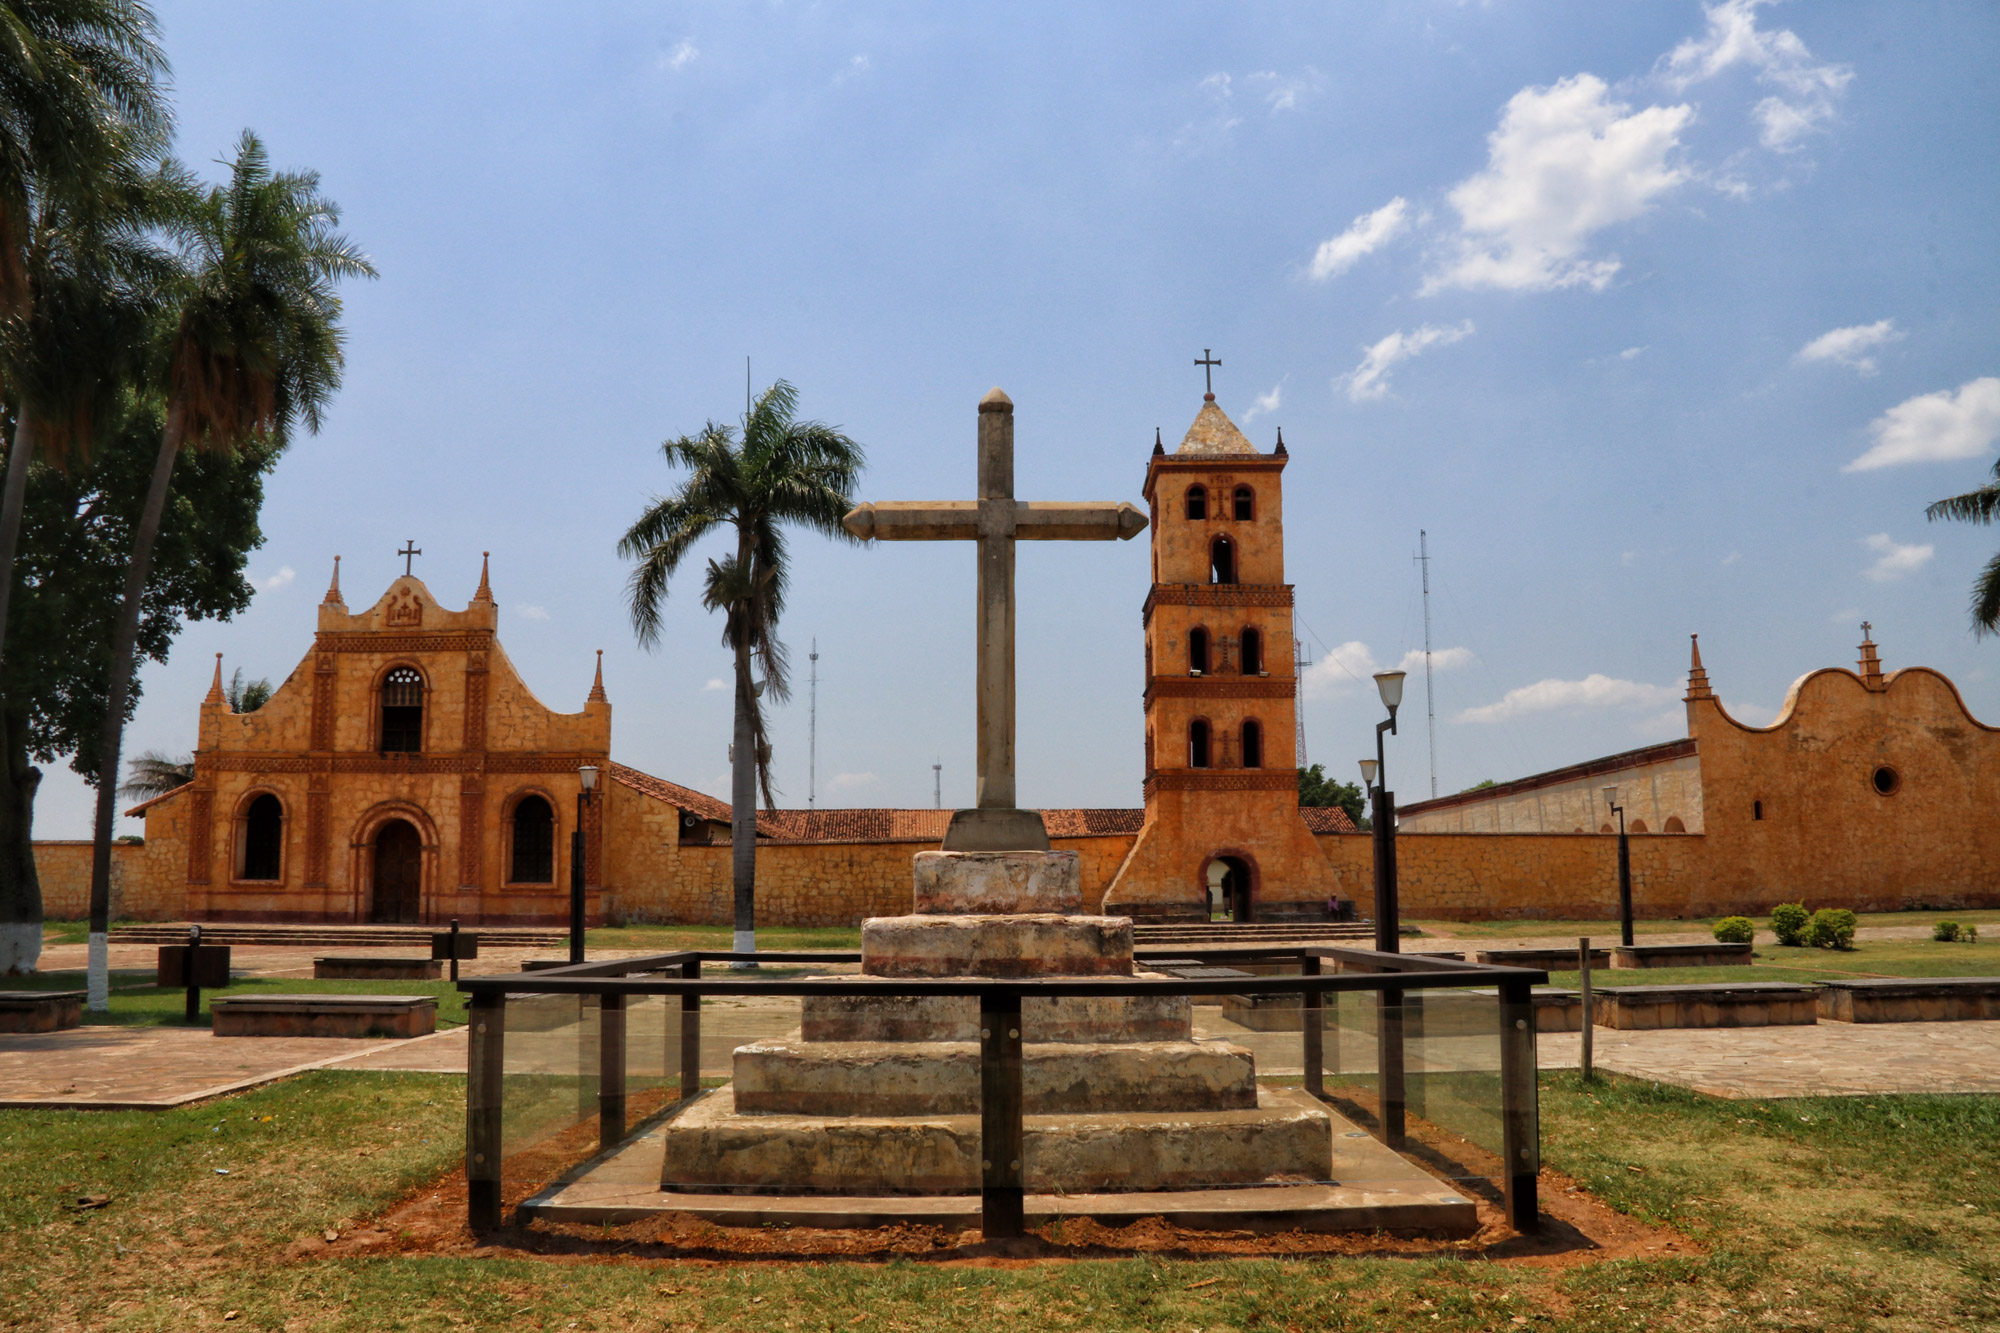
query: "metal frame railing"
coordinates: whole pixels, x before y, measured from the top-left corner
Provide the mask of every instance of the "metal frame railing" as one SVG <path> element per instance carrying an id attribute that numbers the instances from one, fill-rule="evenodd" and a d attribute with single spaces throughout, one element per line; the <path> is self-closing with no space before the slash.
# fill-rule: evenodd
<path id="1" fill-rule="evenodd" d="M 703 964 L 756 962 L 766 966 L 861 962 L 853 951 L 734 952 L 695 950 L 539 969 L 514 975 L 462 978 L 458 988 L 469 996 L 470 1049 L 465 1162 L 469 1224 L 478 1231 L 502 1225 L 502 1123 L 507 997 L 559 995 L 596 996 L 599 1002 L 598 1139 L 601 1152 L 627 1138 L 625 1009 L 629 998 L 683 997 L 679 1037 L 680 1098 L 689 1100 L 701 1092 L 701 998 L 711 996 L 977 996 L 981 1015 L 982 1231 L 990 1240 L 1024 1233 L 1024 1119 L 1021 1006 L 1026 997 L 1300 994 L 1305 1091 L 1325 1101 L 1322 1011 L 1327 994 L 1374 991 L 1378 1001 L 1378 1138 L 1397 1152 L 1405 1149 L 1407 1105 L 1405 1051 L 1413 1024 L 1420 1037 L 1424 991 L 1490 986 L 1498 990 L 1503 1201 L 1509 1223 L 1523 1234 L 1537 1230 L 1537 1072 L 1532 987 L 1548 980 L 1546 971 L 1426 958 L 1325 945 L 1145 949 L 1135 952 L 1135 962 L 1190 960 L 1205 964 L 1293 965 L 1300 975 L 1211 978 L 809 978 L 744 980 L 704 978 Z"/>

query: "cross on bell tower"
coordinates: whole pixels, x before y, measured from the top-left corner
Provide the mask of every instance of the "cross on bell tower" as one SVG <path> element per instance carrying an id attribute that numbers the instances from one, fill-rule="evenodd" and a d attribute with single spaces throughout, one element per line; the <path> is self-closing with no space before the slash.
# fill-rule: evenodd
<path id="1" fill-rule="evenodd" d="M 1212 379 L 1212 369 L 1222 365 L 1222 360 L 1212 357 L 1212 349 L 1204 348 L 1204 357 L 1197 360 L 1193 363 L 1204 368 L 1205 380 L 1205 402 L 1214 402 Z"/>
<path id="2" fill-rule="evenodd" d="M 414 556 L 422 553 L 421 548 L 414 548 L 413 538 L 406 542 L 405 548 L 398 550 L 396 554 L 406 559 L 405 577 L 410 576 L 412 571 L 411 567 Z"/>

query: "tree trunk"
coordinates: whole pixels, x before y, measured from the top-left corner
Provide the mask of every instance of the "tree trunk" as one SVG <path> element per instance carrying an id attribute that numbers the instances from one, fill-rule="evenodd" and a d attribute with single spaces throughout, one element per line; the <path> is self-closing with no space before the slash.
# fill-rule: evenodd
<path id="1" fill-rule="evenodd" d="M 758 769 L 753 711 L 757 704 L 753 692 L 751 647 L 744 635 L 734 634 L 734 716 L 732 758 L 732 864 L 735 952 L 755 952 L 756 775 Z M 750 540 L 747 532 L 739 534 L 739 560 L 747 564 L 750 554 Z"/>
<path id="2" fill-rule="evenodd" d="M 4 485 L 0 490 L 0 660 L 4 660 L 4 650 L 12 593 L 15 582 L 14 569 L 22 528 L 27 480 L 35 443 L 34 418 L 24 405 L 18 417 L 16 431 L 8 456 Z"/>
<path id="3" fill-rule="evenodd" d="M 0 718 L 0 822 L 0 976 L 36 971 L 43 934 L 43 907 L 33 852 L 32 833 L 33 800 L 41 777 L 40 770 L 29 763 L 26 716 L 6 712 Z"/>
<path id="4" fill-rule="evenodd" d="M 122 736 L 128 694 L 135 667 L 136 641 L 146 585 L 172 474 L 184 431 L 185 409 L 178 396 L 169 406 L 160 448 L 133 543 L 132 554 L 113 639 L 109 686 L 100 748 L 89 916 L 88 1007 L 100 1013 L 108 1009 L 108 922 L 110 903 L 111 849 L 120 772 Z"/>

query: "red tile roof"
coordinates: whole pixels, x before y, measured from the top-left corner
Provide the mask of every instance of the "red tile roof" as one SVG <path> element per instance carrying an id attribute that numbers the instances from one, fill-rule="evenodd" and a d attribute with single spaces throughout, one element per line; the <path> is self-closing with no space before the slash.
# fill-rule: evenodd
<path id="1" fill-rule="evenodd" d="M 1310 831 L 1316 834 L 1355 833 L 1359 831 L 1343 807 L 1305 807 L 1301 806 L 1299 810 Z"/>
<path id="2" fill-rule="evenodd" d="M 185 783 L 155 796 L 124 812 L 126 817 L 138 817 L 153 806 L 180 794 L 193 785 L 192 783 Z"/>
<path id="3" fill-rule="evenodd" d="M 664 780 L 612 760 L 609 765 L 609 774 L 612 779 L 631 789 L 709 820 L 727 823 L 732 819 L 732 810 L 729 804 L 694 790 Z"/>

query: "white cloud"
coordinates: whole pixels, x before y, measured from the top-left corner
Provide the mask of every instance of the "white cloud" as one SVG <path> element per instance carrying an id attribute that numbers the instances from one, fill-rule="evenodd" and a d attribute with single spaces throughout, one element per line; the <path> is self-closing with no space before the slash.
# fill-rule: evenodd
<path id="1" fill-rule="evenodd" d="M 288 585 L 293 582 L 296 576 L 295 570 L 288 566 L 282 566 L 276 573 L 262 580 L 260 586 L 268 591 L 275 591 Z"/>
<path id="2" fill-rule="evenodd" d="M 1302 76 L 1286 76 L 1273 71 L 1262 71 L 1247 76 L 1244 83 L 1257 91 L 1272 115 L 1297 109 L 1300 104 L 1318 95 L 1324 89 L 1324 78 L 1315 70 L 1309 68 Z"/>
<path id="3" fill-rule="evenodd" d="M 1612 678 L 1594 673 L 1580 680 L 1547 679 L 1510 691 L 1498 702 L 1461 711 L 1455 721 L 1480 723 L 1499 722 L 1526 715 L 1557 710 L 1575 711 L 1632 708 L 1658 709 L 1680 699 L 1685 685 L 1665 686 Z"/>
<path id="4" fill-rule="evenodd" d="M 860 78 L 869 73 L 872 68 L 872 61 L 866 53 L 854 55 L 847 64 L 833 76 L 833 84 L 838 86 L 851 80 Z"/>
<path id="5" fill-rule="evenodd" d="M 1373 690 L 1372 675 L 1382 669 L 1366 643 L 1357 640 L 1344 643 L 1331 650 L 1320 660 L 1308 664 L 1303 675 L 1304 690 L 1308 698 L 1325 698 L 1362 685 Z M 1432 651 L 1432 669 L 1434 673 L 1459 669 L 1473 664 L 1478 660 L 1469 648 L 1455 646 Z M 1413 649 L 1403 655 L 1395 668 L 1411 674 L 1420 674 L 1425 663 L 1422 649 Z"/>
<path id="6" fill-rule="evenodd" d="M 1196 86 L 1197 95 L 1205 105 L 1204 110 L 1182 127 L 1175 139 L 1174 147 L 1189 152 L 1198 152 L 1220 147 L 1228 141 L 1231 131 L 1243 122 L 1234 105 L 1234 81 L 1227 72 L 1216 72 L 1205 77 Z"/>
<path id="7" fill-rule="evenodd" d="M 702 692 L 712 692 L 723 691 L 729 688 L 726 682 L 720 678 L 710 678 L 702 687 Z"/>
<path id="8" fill-rule="evenodd" d="M 1246 425 L 1258 416 L 1274 412 L 1279 409 L 1282 399 L 1282 381 L 1268 392 L 1256 397 L 1251 408 L 1243 413 L 1242 422 Z"/>
<path id="9" fill-rule="evenodd" d="M 1741 64 L 1755 70 L 1758 82 L 1778 90 L 1758 103 L 1753 111 L 1764 147 L 1781 152 L 1795 150 L 1806 137 L 1834 118 L 1838 101 L 1854 74 L 1849 66 L 1815 61 L 1805 43 L 1789 29 L 1758 29 L 1755 10 L 1773 0 L 1725 0 L 1705 7 L 1707 28 L 1700 36 L 1684 41 L 1660 61 L 1660 74 L 1677 93 Z"/>
<path id="10" fill-rule="evenodd" d="M 1896 327 L 1893 319 L 1884 319 L 1874 323 L 1834 329 L 1810 341 L 1794 355 L 1797 363 L 1831 361 L 1848 366 L 1865 376 L 1876 374 L 1878 367 L 1871 353 L 1889 343 L 1903 338 L 1906 334 Z"/>
<path id="11" fill-rule="evenodd" d="M 1490 134 L 1488 167 L 1454 187 L 1447 196 L 1462 218 L 1456 249 L 1443 270 L 1426 278 L 1425 294 L 1450 287 L 1549 290 L 1580 286 L 1601 291 L 1621 267 L 1617 257 L 1589 258 L 1582 253 L 1593 234 L 1644 215 L 1660 197 L 1687 181 L 1691 173 L 1675 162 L 1681 132 L 1694 116 L 1691 106 L 1651 106 L 1634 113 L 1628 104 L 1609 100 L 1606 83 L 1591 74 L 1578 74 L 1546 88 L 1526 87 L 1509 100 L 1497 129 Z"/>
<path id="12" fill-rule="evenodd" d="M 1732 551 L 1724 557 L 1721 562 L 1725 567 L 1740 562 L 1742 557 L 1740 551 Z"/>
<path id="13" fill-rule="evenodd" d="M 1399 195 L 1377 210 L 1357 217 L 1343 233 L 1321 243 L 1315 253 L 1309 269 L 1309 277 L 1315 281 L 1324 281 L 1343 273 L 1362 258 L 1403 234 L 1409 227 L 1407 201 Z"/>
<path id="14" fill-rule="evenodd" d="M 1879 557 L 1866 572 L 1866 577 L 1876 582 L 1891 582 L 1915 571 L 1934 558 L 1934 546 L 1930 544 L 1910 544 L 1896 543 L 1887 533 L 1878 533 L 1864 539 L 1864 544 Z"/>
<path id="15" fill-rule="evenodd" d="M 1635 359 L 1648 349 L 1644 346 L 1634 346 L 1623 350 L 1618 354 L 1620 359 L 1630 361 Z"/>
<path id="16" fill-rule="evenodd" d="M 1829 623 L 1836 625 L 1851 624 L 1858 623 L 1863 613 L 1857 609 L 1846 609 L 1834 613 L 1829 619 Z"/>
<path id="17" fill-rule="evenodd" d="M 1946 461 L 1978 457 L 2000 437 L 2000 376 L 1971 380 L 1954 391 L 1942 390 L 1909 398 L 1878 417 L 1868 428 L 1875 442 L 1866 452 L 1843 467 L 1844 472 L 1864 471 L 1915 462 Z"/>
<path id="18" fill-rule="evenodd" d="M 661 57 L 661 66 L 675 71 L 683 68 L 699 57 L 699 50 L 689 41 L 683 40 Z"/>
<path id="19" fill-rule="evenodd" d="M 827 789 L 831 792 L 871 786 L 878 782 L 877 774 L 870 772 L 844 772 L 836 774 L 826 782 Z"/>
<path id="20" fill-rule="evenodd" d="M 1475 330 L 1470 319 L 1456 326 L 1424 325 L 1407 333 L 1400 331 L 1390 334 L 1366 349 L 1362 360 L 1353 371 L 1335 380 L 1335 388 L 1345 387 L 1350 399 L 1357 402 L 1382 398 L 1390 391 L 1386 375 L 1393 366 L 1433 347 L 1449 345 L 1470 336 Z"/>
<path id="21" fill-rule="evenodd" d="M 531 604 L 517 604 L 514 609 L 516 614 L 524 619 L 540 621 L 545 621 L 549 619 L 549 612 L 542 606 Z"/>
<path id="22" fill-rule="evenodd" d="M 1751 726 L 1767 726 L 1776 720 L 1778 712 L 1776 708 L 1760 704 L 1729 700 L 1723 700 L 1723 706 L 1732 718 Z M 1682 719 L 1677 715 L 1677 721 Z"/>

